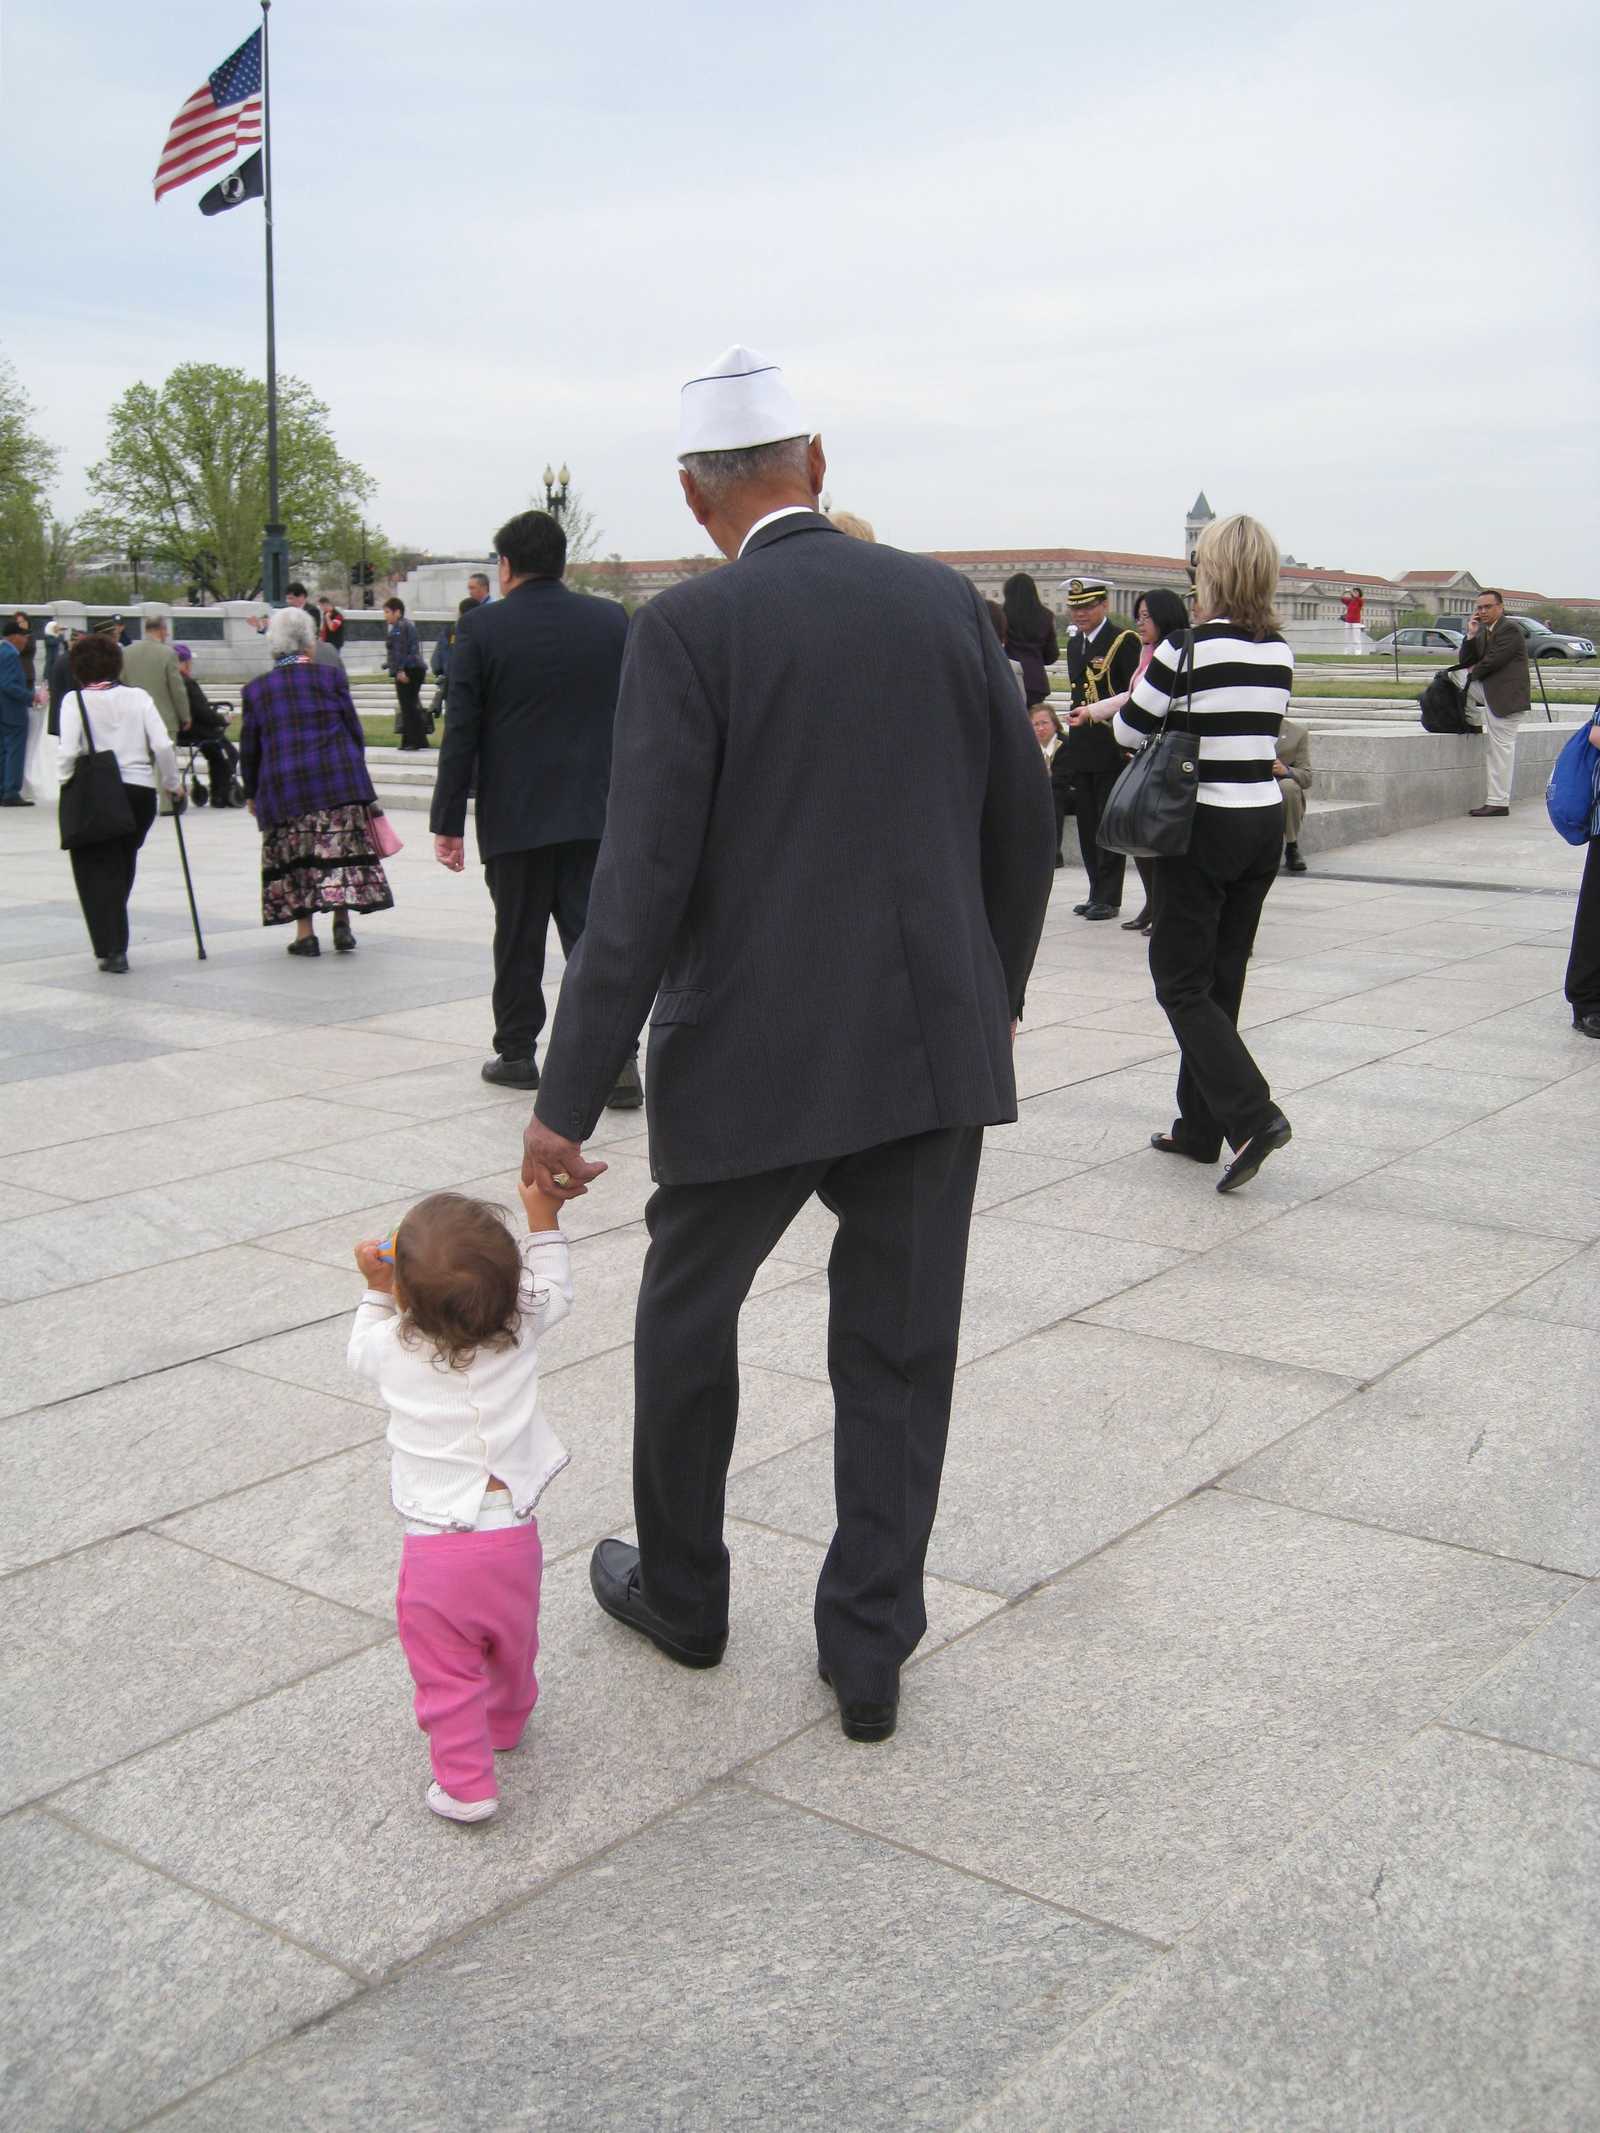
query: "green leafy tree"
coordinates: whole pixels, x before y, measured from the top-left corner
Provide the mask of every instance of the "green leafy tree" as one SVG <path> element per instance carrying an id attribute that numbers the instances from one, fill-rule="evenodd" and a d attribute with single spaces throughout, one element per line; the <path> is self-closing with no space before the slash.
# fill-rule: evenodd
<path id="1" fill-rule="evenodd" d="M 45 507 L 45 489 L 55 475 L 59 454 L 34 428 L 35 410 L 9 362 L 0 357 L 0 585 L 6 598 L 37 599 L 54 595 L 49 581 L 52 561 L 58 550 L 58 533 Z"/>
<path id="2" fill-rule="evenodd" d="M 142 382 L 129 388 L 110 410 L 108 452 L 88 475 L 97 506 L 89 531 L 106 545 L 133 546 L 217 598 L 249 598 L 259 590 L 262 531 L 268 515 L 266 388 L 264 382 L 242 371 L 212 364 L 186 364 L 175 369 L 159 389 Z M 300 379 L 282 377 L 278 389 L 280 508 L 294 556 L 333 556 L 337 538 L 376 485 L 362 468 L 338 454 L 327 408 Z"/>

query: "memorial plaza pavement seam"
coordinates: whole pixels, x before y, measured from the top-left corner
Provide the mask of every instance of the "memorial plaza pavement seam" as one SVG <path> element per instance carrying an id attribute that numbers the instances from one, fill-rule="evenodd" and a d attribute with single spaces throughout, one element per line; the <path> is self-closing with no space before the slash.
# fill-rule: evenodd
<path id="1" fill-rule="evenodd" d="M 1225 1475 L 1219 1475 L 1190 1493 L 1199 1494 L 1208 1490 L 1237 1499 L 1295 1511 L 1303 1516 L 1445 1548 L 1497 1564 L 1510 1565 L 1575 1579 L 1581 1586 L 1595 1582 L 1580 1572 L 1567 1569 L 1560 1565 L 1541 1562 L 1438 1535 L 1414 1532 L 1410 1529 L 1315 1506 L 1297 1503 L 1287 1497 L 1272 1497 L 1238 1486 Z M 1274 1449 L 1291 1439 L 1305 1425 L 1300 1424 L 1263 1448 L 1263 1452 Z M 1403 1360 L 1408 1365 L 1427 1350 L 1419 1350 Z M 1325 1420 L 1329 1410 L 1324 1409 L 1314 1420 Z M 1251 1453 L 1252 1460 L 1261 1454 Z M 1382 1379 L 1373 1379 L 1373 1385 Z"/>
<path id="2" fill-rule="evenodd" d="M 80 1839 L 109 1852 L 195 1896 L 319 1962 L 345 1974 L 359 1989 L 370 1983 L 365 1974 L 336 1955 L 294 1935 L 271 1921 L 257 1916 L 215 1890 L 198 1885 L 159 1862 L 136 1852 L 120 1840 L 96 1831 L 79 1821 L 71 1812 L 48 1799 L 30 1804 L 26 1811 L 45 1815 Z M 348 1999 L 336 2004 L 343 2006 L 350 2004 Z"/>
<path id="3" fill-rule="evenodd" d="M 1170 1951 L 1173 1944 L 1030 1890 L 964 1862 L 959 1862 L 880 1830 L 876 1830 L 808 1802 L 799 1802 L 758 1783 L 741 1768 L 713 1784 L 734 1784 L 774 1806 L 802 1814 L 850 1834 L 982 1884 L 1030 1904 L 1037 1904 L 1107 1933 L 1113 1934 L 1160 1955 Z M 751 1762 L 764 1759 L 772 1751 L 762 1750 Z"/>
<path id="4" fill-rule="evenodd" d="M 342 1664 L 360 1659 L 394 1641 L 395 1633 L 391 1628 L 369 1637 L 367 1641 L 313 1665 L 297 1675 L 281 1680 L 255 1693 L 242 1696 L 226 1708 L 198 1718 L 123 1755 L 73 1775 L 39 1793 L 0 1810 L 0 1823 L 52 1805 L 61 1795 L 100 1778 L 155 1751 L 169 1747 L 209 1727 L 327 1673 Z M 371 1629 L 378 1619 L 336 1601 L 325 1601 L 322 1595 L 315 1595 L 323 1604 L 342 1608 Z M 283 1582 L 234 1564 L 245 1575 L 282 1586 Z M 291 1588 L 305 1595 L 305 1588 Z M 164 1539 L 170 1536 L 151 1536 Z"/>
<path id="5" fill-rule="evenodd" d="M 1438 1730 L 1450 1732 L 1516 1753 L 1532 1755 L 1590 1772 L 1600 1772 L 1599 1761 L 1521 1742 L 1478 1728 L 1463 1726 L 1445 1718 L 1434 1722 Z M 1573 1606 L 1583 1596 L 1579 1593 L 1564 1605 Z M 1508 1664 L 1516 1655 L 1514 1650 L 1501 1665 Z"/>

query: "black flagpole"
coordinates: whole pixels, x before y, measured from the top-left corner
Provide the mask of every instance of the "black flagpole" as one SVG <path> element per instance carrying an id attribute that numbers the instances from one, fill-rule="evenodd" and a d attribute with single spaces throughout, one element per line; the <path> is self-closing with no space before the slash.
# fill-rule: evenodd
<path id="1" fill-rule="evenodd" d="M 262 554 L 262 597 L 275 608 L 284 603 L 287 578 L 287 542 L 280 518 L 274 277 L 269 38 L 270 0 L 262 0 L 263 184 L 265 235 L 267 412 L 268 424 L 268 516 Z"/>

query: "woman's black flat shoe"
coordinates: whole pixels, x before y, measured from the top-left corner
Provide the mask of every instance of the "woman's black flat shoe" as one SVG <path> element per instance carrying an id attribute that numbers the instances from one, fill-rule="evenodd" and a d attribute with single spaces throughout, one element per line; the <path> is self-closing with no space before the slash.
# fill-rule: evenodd
<path id="1" fill-rule="evenodd" d="M 345 954 L 355 951 L 357 944 L 348 917 L 342 913 L 335 917 L 333 929 L 333 945 L 336 953 Z"/>
<path id="2" fill-rule="evenodd" d="M 1254 1178 L 1268 1156 L 1284 1146 L 1292 1139 L 1292 1129 L 1288 1121 L 1281 1113 L 1277 1113 L 1273 1121 L 1254 1136 L 1237 1152 L 1215 1188 L 1221 1194 L 1231 1193 Z"/>
<path id="3" fill-rule="evenodd" d="M 286 952 L 291 956 L 314 958 L 320 956 L 320 945 L 314 934 L 303 938 L 298 938 L 287 945 Z"/>
<path id="4" fill-rule="evenodd" d="M 1147 930 L 1152 922 L 1148 910 L 1144 910 L 1136 917 L 1128 921 L 1122 922 L 1121 930 L 1129 930 L 1143 932 Z"/>

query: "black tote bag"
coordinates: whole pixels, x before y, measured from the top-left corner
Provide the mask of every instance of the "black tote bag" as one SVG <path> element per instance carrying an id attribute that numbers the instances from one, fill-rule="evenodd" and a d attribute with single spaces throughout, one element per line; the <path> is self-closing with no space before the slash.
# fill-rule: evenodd
<path id="1" fill-rule="evenodd" d="M 1190 847 L 1199 781 L 1199 736 L 1187 728 L 1191 721 L 1194 641 L 1192 630 L 1184 631 L 1174 689 L 1163 724 L 1121 771 L 1107 798 L 1096 833 L 1100 846 L 1136 859 L 1181 856 Z M 1185 730 L 1174 729 L 1170 722 L 1178 682 L 1185 679 Z"/>
<path id="2" fill-rule="evenodd" d="M 60 845 L 63 850 L 72 850 L 135 834 L 135 823 L 116 752 L 97 748 L 82 691 L 76 690 L 76 697 L 89 752 L 79 757 L 71 778 L 61 787 L 59 802 Z"/>

